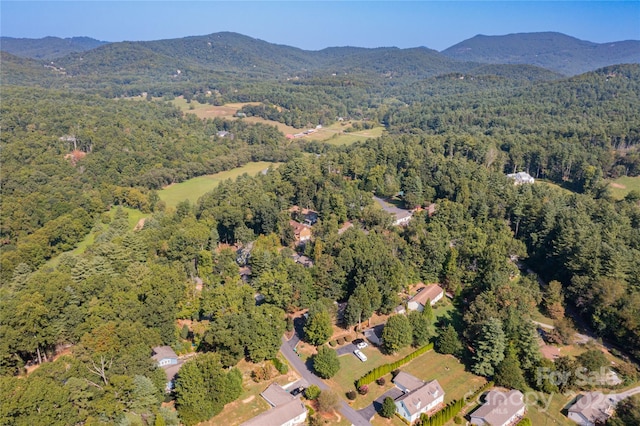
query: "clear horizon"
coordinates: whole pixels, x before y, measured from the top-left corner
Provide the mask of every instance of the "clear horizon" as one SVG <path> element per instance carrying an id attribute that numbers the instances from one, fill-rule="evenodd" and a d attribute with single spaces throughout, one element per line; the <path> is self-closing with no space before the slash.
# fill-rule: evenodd
<path id="1" fill-rule="evenodd" d="M 423 46 L 440 51 L 477 35 L 504 35 L 513 33 L 558 32 L 580 39 L 598 43 L 640 39 L 640 1 L 509 1 L 505 2 L 463 1 L 441 2 L 426 1 L 400 2 L 358 2 L 308 1 L 301 2 L 243 1 L 183 2 L 161 1 L 79 1 L 75 2 L 1 1 L 1 36 L 25 38 L 59 37 L 63 38 L 85 36 L 108 42 L 154 40 L 203 35 L 224 31 L 231 31 L 269 42 L 313 50 L 337 46 L 378 47 L 393 46 L 403 48 Z"/>

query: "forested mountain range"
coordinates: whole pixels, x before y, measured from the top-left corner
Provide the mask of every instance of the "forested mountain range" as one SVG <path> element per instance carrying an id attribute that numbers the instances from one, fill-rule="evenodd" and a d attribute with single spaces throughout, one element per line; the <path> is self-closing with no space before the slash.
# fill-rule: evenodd
<path id="1" fill-rule="evenodd" d="M 0 39 L 0 50 L 22 57 L 37 59 L 53 59 L 61 57 L 71 53 L 78 52 L 87 51 L 108 43 L 88 37 L 80 37 L 62 38 L 49 36 L 39 39 L 21 38 L 17 38 L 2 36 Z"/>
<path id="2" fill-rule="evenodd" d="M 495 36 L 478 35 L 448 48 L 440 52 L 446 56 L 460 60 L 496 64 L 526 64 L 535 65 L 567 75 L 575 75 L 609 65 L 625 63 L 640 63 L 640 41 L 636 40 L 618 41 L 600 44 L 582 40 L 559 33 L 551 32 L 524 33 Z"/>
<path id="3" fill-rule="evenodd" d="M 578 383 L 542 384 L 534 378 L 541 367 L 560 375 L 578 368 L 576 357 L 562 357 L 554 363 L 542 358 L 531 316 L 539 308 L 555 320 L 559 342 L 570 339 L 572 331 L 565 306 L 596 335 L 615 344 L 632 359 L 640 357 L 640 192 L 632 191 L 622 199 L 612 197 L 607 178 L 640 176 L 640 64 L 614 64 L 571 77 L 527 63 L 498 64 L 462 61 L 425 48 L 331 48 L 315 52 L 271 44 L 229 32 L 175 40 L 112 43 L 47 62 L 2 52 L 2 102 L 0 106 L 0 386 L 7 396 L 0 399 L 0 424 L 194 424 L 211 418 L 241 393 L 242 381 L 236 366 L 242 358 L 256 365 L 277 356 L 288 313 L 309 309 L 312 324 L 316 315 L 335 319 L 335 301 L 347 304 L 340 326 L 348 328 L 375 313 L 389 315 L 401 302 L 399 294 L 415 282 L 439 282 L 453 297 L 456 322 L 423 325 L 422 339 L 404 342 L 419 347 L 431 337 L 437 343 L 446 330 L 458 348 L 451 351 L 473 372 L 493 381 L 510 356 L 517 381 L 500 385 L 549 393 L 581 390 Z M 277 169 L 224 182 L 198 200 L 167 207 L 157 192 L 165 186 L 254 161 L 282 162 Z M 303 138 L 288 140 L 273 121 L 301 129 L 320 124 L 339 132 L 354 126 L 384 128 L 380 137 L 344 146 Z M 161 406 L 167 377 L 150 358 L 152 346 L 170 345 L 179 353 L 198 351 L 194 361 L 185 362 L 172 395 L 177 411 Z M 316 210 L 319 218 L 305 247 L 296 246 L 290 220 L 293 205 Z M 431 215 L 418 208 L 407 227 L 392 226 L 392 217 L 375 205 L 372 196 L 391 197 L 404 208 L 436 206 Z M 248 118 L 198 118 L 187 110 L 193 101 L 217 106 L 235 101 Z M 515 185 L 505 174 L 525 170 L 537 178 L 534 185 Z M 516 265 L 515 257 L 553 284 L 545 288 Z M 624 363 L 616 367 L 626 381 L 638 380 L 636 367 Z M 146 217 L 134 230 L 123 207 Z M 313 260 L 305 266 L 292 260 L 293 249 Z M 172 103 L 179 94 L 187 104 L 184 113 Z M 486 347 L 499 348 L 492 359 L 481 355 Z M 241 280 L 239 265 L 250 267 L 251 275 Z M 265 303 L 257 307 L 254 294 L 263 294 Z M 337 230 L 347 221 L 354 225 L 347 232 Z M 42 364 L 26 375 L 25 365 Z"/>
<path id="4" fill-rule="evenodd" d="M 78 47 L 63 54 L 59 47 L 59 39 L 32 41 L 37 48 L 30 49 L 27 40 L 7 39 L 5 51 L 22 57 L 55 59 L 51 74 L 64 70 L 65 80 L 58 85 L 88 86 L 87 80 L 95 83 L 99 74 L 101 79 L 115 79 L 120 84 L 150 83 L 159 81 L 177 83 L 186 80 L 200 82 L 212 78 L 211 73 L 234 73 L 249 78 L 300 78 L 338 74 L 347 74 L 354 78 L 362 76 L 381 79 L 416 79 L 454 72 L 471 72 L 483 64 L 525 64 L 537 66 L 566 75 L 572 75 L 614 64 L 640 62 L 640 41 L 630 41 L 602 44 L 591 43 L 556 33 L 542 33 L 520 34 L 497 37 L 478 36 L 440 52 L 422 47 L 405 49 L 387 47 L 375 48 L 335 47 L 312 51 L 271 43 L 235 33 L 222 32 L 208 35 L 154 41 L 105 43 L 80 37 L 73 45 Z M 493 68 L 498 74 L 509 75 L 513 68 Z M 212 75 L 219 78 L 224 75 Z"/>

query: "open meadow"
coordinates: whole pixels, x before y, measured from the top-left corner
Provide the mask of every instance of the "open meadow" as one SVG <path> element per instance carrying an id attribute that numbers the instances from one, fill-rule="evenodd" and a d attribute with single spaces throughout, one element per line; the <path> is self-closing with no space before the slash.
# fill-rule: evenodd
<path id="1" fill-rule="evenodd" d="M 250 175 L 255 175 L 273 166 L 279 165 L 279 163 L 263 162 L 251 162 L 240 167 L 210 175 L 205 175 L 190 179 L 180 183 L 169 185 L 158 192 L 160 199 L 165 202 L 167 207 L 175 207 L 181 202 L 187 200 L 193 204 L 203 195 L 216 187 L 221 182 L 228 179 L 234 179 L 246 173 Z"/>
<path id="2" fill-rule="evenodd" d="M 236 112 L 246 105 L 256 105 L 256 102 L 248 103 L 231 103 L 220 106 L 216 106 L 208 104 L 202 104 L 194 100 L 189 103 L 182 97 L 178 97 L 171 101 L 171 102 L 185 113 L 193 114 L 202 119 L 209 118 L 221 118 L 229 120 L 236 120 L 240 119 L 250 123 L 259 123 L 274 126 L 280 131 L 285 134 L 298 134 L 306 129 L 298 129 L 279 122 L 258 117 L 249 117 L 239 118 L 235 116 Z M 349 145 L 361 141 L 365 141 L 368 139 L 380 137 L 384 131 L 384 127 L 380 126 L 374 128 L 351 132 L 344 132 L 345 129 L 350 127 L 352 122 L 346 121 L 344 122 L 337 122 L 327 126 L 318 129 L 313 133 L 305 136 L 300 140 L 324 142 L 333 145 Z"/>
<path id="3" fill-rule="evenodd" d="M 608 180 L 609 184 L 609 188 L 614 198 L 620 200 L 624 198 L 627 194 L 633 190 L 640 191 L 640 176 L 634 177 L 624 176 L 618 178 L 614 180 Z"/>

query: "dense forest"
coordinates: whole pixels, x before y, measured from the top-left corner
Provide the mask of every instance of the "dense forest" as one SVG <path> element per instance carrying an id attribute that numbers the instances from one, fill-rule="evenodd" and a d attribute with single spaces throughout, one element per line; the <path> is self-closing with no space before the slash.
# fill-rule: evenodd
<path id="1" fill-rule="evenodd" d="M 535 380 L 536 369 L 543 367 L 562 372 L 580 364 L 591 369 L 601 361 L 594 353 L 551 362 L 541 357 L 531 315 L 538 307 L 556 320 L 559 341 L 571 333 L 570 316 L 634 361 L 640 357 L 640 193 L 632 190 L 624 199 L 614 200 L 605 178 L 640 175 L 640 65 L 615 65 L 569 78 L 529 65 L 492 66 L 445 61 L 427 49 L 371 51 L 348 48 L 317 52 L 330 58 L 348 58 L 334 76 L 311 73 L 289 81 L 221 66 L 238 58 L 228 52 L 218 67 L 190 80 L 184 75 L 207 64 L 207 57 L 188 63 L 174 80 L 147 81 L 140 69 L 166 70 L 155 61 L 204 41 L 196 40 L 125 46 L 106 45 L 65 58 L 68 73 L 78 73 L 80 85 L 59 74 L 38 84 L 40 71 L 31 61 L 3 54 L 3 81 L 0 111 L 1 210 L 0 363 L 0 424 L 193 424 L 211 418 L 242 393 L 242 377 L 235 367 L 242 358 L 255 363 L 275 358 L 291 312 L 309 308 L 311 323 L 337 318 L 335 301 L 346 305 L 339 325 L 346 328 L 375 313 L 389 314 L 402 302 L 398 294 L 417 282 L 440 282 L 452 296 L 459 321 L 439 325 L 437 333 L 417 334 L 423 317 L 407 316 L 415 347 L 433 339 L 438 351 L 460 357 L 473 372 L 505 386 L 549 392 L 579 389 L 571 382 L 561 389 Z M 353 118 L 363 127 L 384 126 L 383 136 L 346 146 L 289 139 L 275 126 L 238 119 L 202 119 L 182 112 L 169 101 L 177 95 L 204 103 L 251 102 L 238 111 L 298 128 Z M 225 181 L 194 203 L 185 201 L 168 208 L 157 193 L 167 185 L 241 166 L 254 160 L 283 163 L 263 173 Z M 151 359 L 151 347 L 168 344 L 181 354 L 194 347 L 199 355 L 183 365 L 171 396 L 177 411 L 162 407 L 166 377 Z M 318 212 L 311 242 L 295 247 L 290 210 L 296 205 Z M 406 209 L 418 208 L 408 226 L 393 226 L 392 216 L 379 208 L 372 196 L 390 198 Z M 539 180 L 533 185 L 516 185 L 505 174 L 525 170 Z M 380 53 L 403 70 L 391 72 L 381 61 L 375 70 L 363 66 Z M 319 63 L 302 50 L 281 66 Z M 95 73 L 113 65 L 121 70 L 94 86 Z M 133 228 L 127 219 L 129 208 L 145 213 L 143 223 Z M 253 55 L 263 44 L 234 39 L 227 47 L 245 46 Z M 294 261 L 295 250 L 312 260 L 307 266 Z M 138 91 L 149 95 L 127 100 L 118 97 Z M 92 242 L 81 250 L 73 250 L 90 233 Z M 308 339 L 324 342 L 308 325 Z M 635 415 L 631 402 L 620 417 Z M 84 65 L 72 64 L 73 57 L 88 58 Z M 634 367 L 626 366 L 625 379 L 636 374 Z M 202 76 L 218 75 L 215 85 Z"/>

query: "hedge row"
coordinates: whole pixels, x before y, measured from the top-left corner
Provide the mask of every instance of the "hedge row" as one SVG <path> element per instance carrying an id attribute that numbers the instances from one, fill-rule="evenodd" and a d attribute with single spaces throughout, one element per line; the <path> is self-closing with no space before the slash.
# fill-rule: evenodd
<path id="1" fill-rule="evenodd" d="M 428 351 L 433 349 L 433 344 L 429 343 L 413 352 L 403 358 L 392 363 L 384 364 L 370 371 L 355 382 L 356 388 L 357 389 L 364 385 L 368 385 L 377 379 L 389 373 Z"/>
<path id="2" fill-rule="evenodd" d="M 494 386 L 494 382 L 493 381 L 489 381 L 482 386 L 475 390 L 471 396 L 467 397 L 465 397 L 466 402 L 473 400 L 474 400 L 482 393 L 486 390 Z"/>
<path id="3" fill-rule="evenodd" d="M 441 426 L 445 424 L 459 413 L 469 400 L 473 400 L 487 389 L 494 386 L 494 382 L 491 381 L 476 389 L 471 396 L 460 400 L 453 400 L 441 410 L 429 417 L 427 415 L 423 414 L 416 426 Z"/>
<path id="4" fill-rule="evenodd" d="M 442 426 L 445 424 L 455 416 L 461 411 L 465 404 L 464 400 L 453 400 L 448 404 L 441 410 L 437 412 L 433 415 L 429 417 L 425 414 L 422 414 L 420 420 L 417 424 L 419 426 Z"/>

